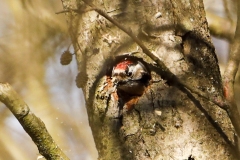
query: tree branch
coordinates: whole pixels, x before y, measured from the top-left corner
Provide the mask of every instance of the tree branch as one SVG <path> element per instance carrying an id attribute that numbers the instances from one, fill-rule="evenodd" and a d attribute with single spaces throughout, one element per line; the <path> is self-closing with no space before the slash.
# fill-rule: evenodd
<path id="1" fill-rule="evenodd" d="M 5 104 L 14 115 L 20 123 L 24 129 L 29 135 L 37 146 L 40 154 L 41 154 L 48 160 L 54 160 L 58 159 L 67 160 L 69 159 L 62 151 L 54 141 L 50 134 L 48 132 L 46 128 L 44 123 L 42 122 L 40 118 L 37 117 L 32 113 L 27 105 L 21 98 L 12 88 L 9 84 L 0 83 L 0 101 Z"/>
<path id="2" fill-rule="evenodd" d="M 237 8 L 238 6 L 237 13 L 237 18 L 238 16 L 237 22 L 237 26 L 236 28 L 234 40 L 231 46 L 231 48 L 229 60 L 225 69 L 223 81 L 224 92 L 226 99 L 230 104 L 229 111 L 230 111 L 230 115 L 229 115 L 232 121 L 234 127 L 237 131 L 239 137 L 240 135 L 240 115 L 238 111 L 237 105 L 235 101 L 234 94 L 234 85 L 235 77 L 239 67 L 240 57 L 240 1 L 237 1 Z"/>
<path id="3" fill-rule="evenodd" d="M 228 2 L 230 1 L 226 0 L 223 0 L 224 7 L 225 13 L 227 17 L 228 20 L 232 22 L 233 22 L 233 20 L 231 16 L 230 9 L 229 11 Z"/>
<path id="4" fill-rule="evenodd" d="M 208 21 L 209 27 L 211 34 L 217 37 L 223 38 L 226 39 L 231 42 L 233 40 L 235 29 L 236 23 L 225 18 L 220 17 L 210 12 L 206 12 L 207 19 Z"/>

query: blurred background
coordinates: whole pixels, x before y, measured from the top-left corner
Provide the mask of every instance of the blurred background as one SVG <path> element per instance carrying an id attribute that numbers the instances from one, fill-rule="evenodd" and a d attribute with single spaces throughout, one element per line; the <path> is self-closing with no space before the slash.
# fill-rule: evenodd
<path id="1" fill-rule="evenodd" d="M 89 127 L 82 91 L 75 86 L 75 78 L 78 72 L 74 56 L 70 65 L 64 66 L 60 65 L 60 57 L 63 51 L 67 49 L 71 43 L 68 33 L 66 22 L 63 14 L 55 14 L 57 11 L 63 11 L 61 1 L 51 0 L 46 1 L 38 0 L 0 0 L 0 70 L 0 81 L 10 83 L 17 91 L 35 114 L 42 119 L 51 135 L 68 156 L 72 160 L 76 160 L 83 159 L 88 160 L 97 159 L 97 152 L 94 145 L 91 131 Z M 19 123 L 7 108 L 0 102 L 0 160 L 33 160 L 38 158 L 39 154 L 36 146 L 22 128 Z"/>
<path id="2" fill-rule="evenodd" d="M 70 51 L 74 52 L 71 47 L 71 41 L 69 36 L 64 14 L 54 14 L 63 10 L 61 1 L 51 0 L 46 1 L 38 0 L 0 0 L 0 82 L 9 82 L 14 88 L 23 98 L 33 112 L 42 119 L 51 135 L 71 160 L 93 160 L 97 159 L 97 153 L 89 126 L 85 106 L 84 98 L 81 90 L 76 87 L 75 82 L 75 78 L 78 72 L 75 59 L 67 66 L 60 65 L 60 56 L 70 45 Z M 8 109 L 0 102 L 0 160 L 24 160 L 41 159 L 36 146 L 22 128 L 18 122 Z M 236 6 L 234 0 L 205 0 L 205 8 L 207 12 L 209 25 L 213 34 L 212 38 L 215 45 L 221 68 L 223 68 L 227 61 L 229 50 L 229 43 L 232 39 L 236 22 Z M 222 35 L 214 30 L 216 26 L 227 31 L 226 35 Z"/>

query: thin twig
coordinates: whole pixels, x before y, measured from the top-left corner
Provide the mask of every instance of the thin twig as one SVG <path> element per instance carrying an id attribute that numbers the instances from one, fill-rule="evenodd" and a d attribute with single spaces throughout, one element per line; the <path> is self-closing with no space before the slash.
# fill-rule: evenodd
<path id="1" fill-rule="evenodd" d="M 233 19 L 232 19 L 230 11 L 228 5 L 228 1 L 230 0 L 223 0 L 224 8 L 226 16 L 232 23 L 233 21 Z"/>
<path id="2" fill-rule="evenodd" d="M 70 12 L 70 10 L 64 10 L 60 11 L 54 13 L 56 14 L 60 14 Z"/>
<path id="3" fill-rule="evenodd" d="M 185 93 L 186 93 L 189 98 L 195 105 L 205 116 L 206 118 L 223 138 L 228 145 L 229 143 L 229 145 L 235 152 L 235 147 L 233 143 L 228 137 L 223 130 L 219 125 L 211 116 L 205 109 L 201 104 L 189 91 L 184 88 L 179 88 Z"/>
<path id="4" fill-rule="evenodd" d="M 83 13 L 94 10 L 95 9 L 90 8 L 88 9 L 83 10 L 73 9 L 68 9 L 56 12 L 55 14 L 59 14 L 71 12 L 71 11 L 74 12 L 79 13 Z"/>
<path id="5" fill-rule="evenodd" d="M 208 22 L 209 27 L 211 34 L 217 37 L 226 39 L 231 42 L 233 39 L 235 31 L 236 22 L 234 21 L 230 21 L 229 19 L 218 16 L 217 15 L 212 13 L 208 11 L 207 10 L 206 14 Z M 222 27 L 223 26 L 225 27 Z"/>
<path id="6" fill-rule="evenodd" d="M 47 160 L 57 160 L 55 159 L 69 160 L 69 159 L 58 146 L 53 139 L 46 129 L 45 125 L 41 120 L 41 119 L 37 117 L 32 113 L 27 105 L 21 98 L 12 88 L 9 84 L 0 83 L 0 101 L 5 104 L 8 108 L 14 115 L 20 123 L 24 129 L 32 139 L 38 148 L 40 154 L 44 156 Z"/>

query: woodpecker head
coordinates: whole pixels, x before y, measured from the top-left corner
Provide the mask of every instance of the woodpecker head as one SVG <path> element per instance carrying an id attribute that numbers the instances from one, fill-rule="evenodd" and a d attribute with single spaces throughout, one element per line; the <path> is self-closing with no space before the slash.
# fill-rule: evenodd
<path id="1" fill-rule="evenodd" d="M 149 79 L 150 81 L 150 76 L 149 72 L 142 62 L 138 60 L 127 59 L 127 58 L 118 63 L 113 67 L 112 74 L 112 80 L 113 82 L 116 86 L 118 90 L 126 93 L 132 95 L 141 96 L 144 91 L 146 86 L 147 86 Z"/>

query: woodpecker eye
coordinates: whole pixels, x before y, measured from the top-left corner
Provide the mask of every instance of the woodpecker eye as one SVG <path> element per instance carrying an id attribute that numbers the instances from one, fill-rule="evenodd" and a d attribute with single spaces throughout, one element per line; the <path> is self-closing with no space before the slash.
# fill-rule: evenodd
<path id="1" fill-rule="evenodd" d="M 127 75 L 128 76 L 130 77 L 132 74 L 132 72 L 128 72 Z"/>
<path id="2" fill-rule="evenodd" d="M 151 78 L 151 72 L 148 70 L 147 65 L 142 59 L 134 57 L 128 57 L 122 56 L 117 59 L 113 65 L 111 77 L 117 90 L 118 95 L 121 96 L 127 96 L 127 98 L 129 98 L 128 96 L 141 96 L 144 92 L 148 85 Z"/>

